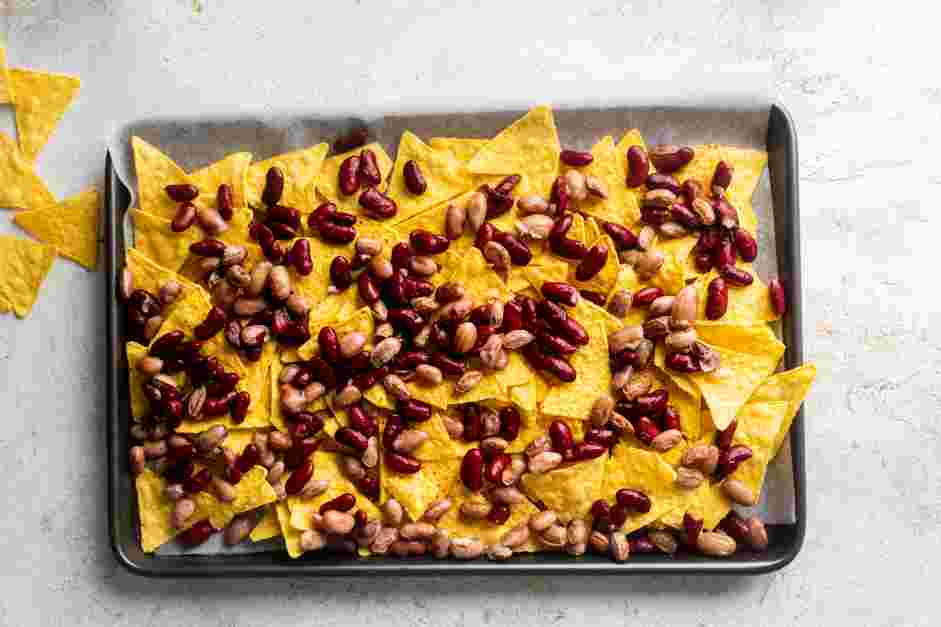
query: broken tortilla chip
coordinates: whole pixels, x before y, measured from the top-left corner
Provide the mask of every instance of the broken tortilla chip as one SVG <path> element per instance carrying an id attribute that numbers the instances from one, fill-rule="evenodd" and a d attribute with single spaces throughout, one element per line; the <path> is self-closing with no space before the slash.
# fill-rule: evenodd
<path id="1" fill-rule="evenodd" d="M 91 270 L 97 269 L 98 239 L 98 228 L 100 197 L 97 190 L 91 189 L 49 208 L 17 212 L 13 217 L 14 222 L 24 230 L 40 240 L 55 247 L 59 255 L 73 260 Z"/>
<path id="2" fill-rule="evenodd" d="M 24 155 L 29 162 L 34 162 L 54 131 L 58 123 L 78 92 L 81 82 L 78 77 L 21 69 L 11 69 L 9 73 L 15 107 L 18 141 Z"/>

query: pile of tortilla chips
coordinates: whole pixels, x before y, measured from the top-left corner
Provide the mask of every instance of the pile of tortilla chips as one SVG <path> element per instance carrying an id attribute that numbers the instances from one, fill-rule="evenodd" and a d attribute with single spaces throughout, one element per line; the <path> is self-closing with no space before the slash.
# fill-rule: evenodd
<path id="1" fill-rule="evenodd" d="M 311 456 L 315 477 L 330 480 L 330 489 L 314 498 L 282 498 L 256 483 L 249 484 L 235 506 L 223 508 L 208 497 L 190 521 L 209 517 L 214 527 L 245 511 L 257 511 L 258 523 L 251 535 L 252 542 L 282 537 L 291 557 L 302 554 L 300 535 L 312 526 L 311 514 L 328 500 L 348 491 L 357 497 L 357 507 L 373 518 L 386 498 L 399 500 L 409 520 L 418 520 L 433 501 L 449 497 L 453 507 L 438 523 L 454 536 L 477 537 L 490 544 L 544 506 L 556 510 L 563 521 L 587 517 L 595 499 L 613 500 L 617 489 L 643 490 L 654 502 L 650 512 L 629 518 L 625 532 L 651 526 L 679 527 L 686 511 L 704 518 L 707 530 L 716 526 L 733 506 L 718 487 L 708 481 L 695 490 L 683 490 L 674 483 L 681 452 L 693 444 L 711 441 L 717 431 L 738 420 L 736 442 L 750 446 L 754 454 L 738 471 L 740 479 L 759 494 L 769 462 L 775 458 L 816 372 L 812 365 L 776 373 L 785 348 L 772 329 L 775 318 L 764 284 L 757 280 L 751 287 L 733 291 L 728 315 L 720 321 L 696 321 L 699 338 L 721 356 L 722 367 L 711 373 L 682 374 L 665 369 L 661 346 L 649 371 L 680 414 L 684 441 L 674 450 L 661 454 L 626 435 L 607 456 L 565 465 L 544 474 L 524 474 L 518 486 L 530 500 L 514 507 L 505 524 L 466 520 L 457 513 L 462 503 L 481 501 L 482 495 L 468 492 L 457 475 L 463 455 L 475 444 L 450 439 L 444 417 L 457 415 L 457 405 L 473 402 L 496 408 L 515 406 L 523 417 L 520 434 L 507 451 L 517 456 L 555 420 L 565 420 L 579 439 L 595 398 L 612 391 L 607 336 L 639 318 L 619 319 L 584 299 L 568 311 L 590 334 L 590 342 L 570 358 L 579 378 L 568 385 L 536 371 L 518 354 L 512 352 L 506 369 L 487 374 L 478 386 L 460 397 L 448 383 L 428 389 L 409 382 L 409 393 L 433 406 L 433 417 L 419 426 L 429 437 L 413 454 L 423 465 L 417 474 L 398 475 L 379 462 L 380 502 L 370 501 L 342 472 L 338 453 L 319 451 Z M 135 244 L 127 260 L 137 286 L 152 291 L 172 279 L 185 287 L 157 335 L 179 328 L 189 337 L 209 309 L 211 298 L 191 269 L 190 244 L 204 237 L 197 226 L 178 234 L 168 228 L 177 206 L 163 193 L 166 185 L 190 182 L 200 190 L 196 203 L 212 203 L 217 186 L 231 184 L 238 206 L 229 227 L 219 238 L 249 248 L 248 268 L 261 257 L 247 233 L 270 166 L 276 165 L 286 173 L 285 201 L 306 216 L 326 199 L 357 215 L 358 234 L 381 240 L 387 251 L 417 227 L 442 233 L 448 204 L 462 202 L 481 185 L 515 173 L 522 177 L 516 192 L 548 197 L 554 180 L 568 168 L 559 162 L 561 147 L 551 108 L 538 106 L 492 138 L 419 137 L 405 131 L 394 159 L 378 144 L 372 144 L 383 178 L 383 189 L 400 207 L 396 217 L 381 223 L 365 213 L 353 197 L 339 194 L 337 180 L 340 165 L 351 153 L 329 156 L 326 143 L 253 162 L 251 155 L 240 153 L 188 173 L 157 148 L 136 137 L 133 144 L 138 181 L 138 209 L 134 210 Z M 310 318 L 311 341 L 294 350 L 269 342 L 260 361 L 246 361 L 216 338 L 207 345 L 236 373 L 253 399 L 248 421 L 235 426 L 227 416 L 184 424 L 183 431 L 196 432 L 221 423 L 231 429 L 225 445 L 239 452 L 257 432 L 286 429 L 279 401 L 279 377 L 285 365 L 318 355 L 318 330 L 329 324 L 339 333 L 359 330 L 371 339 L 377 323 L 353 288 L 338 293 L 330 288 L 329 264 L 337 254 L 349 254 L 354 246 L 330 244 L 309 233 L 315 270 L 304 278 L 292 273 L 295 288 L 315 302 Z M 534 241 L 532 264 L 499 274 L 491 269 L 467 234 L 452 242 L 431 282 L 457 281 L 479 302 L 521 294 L 536 298 L 545 281 L 574 281 L 574 265 Z M 625 187 L 626 150 L 644 141 L 635 128 L 620 137 L 601 137 L 591 149 L 594 161 L 582 169 L 607 185 L 609 197 L 581 203 L 569 237 L 615 247 L 601 227 L 602 219 L 638 229 L 640 193 Z M 704 285 L 711 277 L 697 274 L 689 257 L 696 240 L 693 235 L 655 243 L 667 259 L 659 273 L 644 282 L 613 253 L 600 273 L 581 287 L 608 297 L 617 290 L 659 286 L 671 295 L 688 284 Z M 767 160 L 763 152 L 713 145 L 696 147 L 696 158 L 674 176 L 699 179 L 707 188 L 717 160 L 729 162 L 737 173 L 730 191 L 750 231 L 758 228 L 749 202 Z M 162 478 L 149 471 L 137 477 L 143 549 L 150 552 L 175 536 L 166 519 L 171 506 L 162 493 Z M 147 346 L 128 344 L 133 414 L 137 420 L 148 411 L 134 366 L 146 353 Z M 412 196 L 401 180 L 405 162 L 418 162 L 428 182 L 427 194 Z M 329 394 L 307 408 L 336 410 L 323 431 L 328 436 L 348 421 Z M 381 385 L 363 391 L 366 399 L 379 408 L 395 408 Z M 495 222 L 509 230 L 520 216 L 516 208 Z M 532 541 L 519 550 L 536 551 L 545 548 Z"/>
<path id="2" fill-rule="evenodd" d="M 26 317 L 38 296 L 38 291 L 56 255 L 70 259 L 91 270 L 97 267 L 100 194 L 93 188 L 60 202 L 54 197 L 36 171 L 35 162 L 79 90 L 80 82 L 77 77 L 23 69 L 7 69 L 5 50 L 0 46 L 0 102 L 11 103 L 15 111 L 18 142 L 0 132 L 0 208 L 16 210 L 11 220 L 40 242 L 10 237 L 0 237 L 0 304 L 0 312 L 13 311 L 19 317 Z"/>

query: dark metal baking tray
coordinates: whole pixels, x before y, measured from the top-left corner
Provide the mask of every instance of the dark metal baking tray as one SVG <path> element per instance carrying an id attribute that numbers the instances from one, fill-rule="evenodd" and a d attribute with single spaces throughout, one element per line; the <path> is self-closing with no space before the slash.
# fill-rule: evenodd
<path id="1" fill-rule="evenodd" d="M 144 553 L 138 545 L 135 490 L 127 462 L 129 403 L 123 320 L 116 293 L 117 276 L 124 264 L 125 239 L 123 221 L 132 199 L 129 190 L 118 178 L 109 153 L 106 162 L 105 219 L 106 243 L 106 274 L 108 381 L 107 439 L 109 467 L 108 497 L 111 547 L 118 562 L 135 574 L 152 577 L 343 576 L 482 574 L 757 574 L 778 570 L 793 560 L 803 545 L 806 521 L 806 490 L 803 409 L 798 413 L 790 433 L 796 520 L 793 524 L 769 526 L 770 545 L 766 553 L 756 554 L 745 552 L 720 560 L 694 555 L 638 555 L 619 565 L 602 556 L 588 555 L 577 558 L 555 553 L 520 555 L 507 562 L 438 560 L 431 558 L 353 558 L 324 554 L 309 554 L 293 561 L 283 552 L 243 554 L 158 556 Z M 796 130 L 787 110 L 777 105 L 770 107 L 766 138 L 774 209 L 774 224 L 779 272 L 786 289 L 790 309 L 782 324 L 783 339 L 787 346 L 783 364 L 790 369 L 803 363 L 800 240 Z M 425 129 L 447 134 L 448 128 L 439 125 L 444 116 L 429 116 Z M 339 125 L 349 128 L 361 123 L 350 119 Z M 512 117 L 517 112 L 504 112 L 496 115 Z M 326 136 L 316 141 L 334 139 Z"/>

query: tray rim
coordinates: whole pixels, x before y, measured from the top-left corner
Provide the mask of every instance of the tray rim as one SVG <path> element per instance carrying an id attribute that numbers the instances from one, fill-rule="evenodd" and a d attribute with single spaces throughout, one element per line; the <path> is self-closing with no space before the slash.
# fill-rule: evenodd
<path id="1" fill-rule="evenodd" d="M 124 342 L 120 332 L 120 307 L 116 292 L 117 276 L 124 262 L 122 223 L 130 202 L 130 192 L 117 176 L 109 151 L 105 163 L 105 228 L 107 343 L 107 435 L 109 544 L 116 561 L 129 572 L 139 576 L 159 578 L 323 576 L 363 576 L 389 574 L 408 576 L 444 575 L 597 574 L 672 574 L 755 575 L 776 571 L 788 565 L 802 549 L 806 534 L 806 487 L 804 413 L 803 404 L 792 423 L 790 438 L 795 495 L 795 524 L 774 526 L 772 536 L 784 534 L 786 544 L 774 555 L 739 554 L 727 560 L 715 560 L 693 555 L 677 558 L 649 555 L 636 556 L 619 565 L 602 556 L 588 555 L 578 558 L 544 553 L 517 557 L 503 564 L 486 561 L 461 562 L 422 558 L 413 560 L 326 558 L 312 556 L 291 560 L 279 554 L 265 553 L 226 555 L 159 556 L 143 553 L 137 544 L 136 531 L 119 518 L 118 504 L 130 501 L 127 491 L 128 475 L 124 451 L 126 437 L 121 428 L 122 411 L 119 386 L 123 385 Z M 797 133 L 791 114 L 781 103 L 771 104 L 766 142 L 769 155 L 768 165 L 775 208 L 775 224 L 779 271 L 784 277 L 790 311 L 782 322 L 787 346 L 784 363 L 790 369 L 803 363 L 800 228 L 798 186 Z"/>

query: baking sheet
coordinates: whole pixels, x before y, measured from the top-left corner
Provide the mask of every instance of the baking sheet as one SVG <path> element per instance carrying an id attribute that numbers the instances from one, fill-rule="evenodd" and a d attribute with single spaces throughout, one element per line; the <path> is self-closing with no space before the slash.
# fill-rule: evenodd
<path id="1" fill-rule="evenodd" d="M 190 172 L 238 151 L 250 151 L 257 161 L 324 141 L 330 142 L 356 127 L 368 128 L 370 140 L 379 141 L 394 156 L 400 134 L 407 129 L 426 139 L 436 136 L 490 137 L 525 112 L 525 108 L 491 112 L 437 113 L 422 112 L 381 116 L 290 116 L 137 121 L 118 130 L 112 138 L 111 149 L 117 172 L 130 189 L 137 189 L 129 138 L 135 134 L 158 147 Z M 639 128 L 648 144 L 671 143 L 690 145 L 717 143 L 765 150 L 769 106 L 759 102 L 737 103 L 712 109 L 692 108 L 585 107 L 555 106 L 555 114 L 562 146 L 588 150 L 602 136 L 611 134 L 617 142 L 627 129 Z M 789 440 L 768 470 L 761 502 L 754 510 L 768 522 L 786 524 L 795 522 L 795 497 Z M 759 221 L 759 256 L 755 265 L 763 281 L 777 275 L 770 180 L 766 169 L 752 200 Z M 279 541 L 224 547 L 218 537 L 202 546 L 186 550 L 172 542 L 158 549 L 157 555 L 246 553 L 282 549 Z M 129 221 L 125 220 L 126 242 L 134 241 Z"/>

